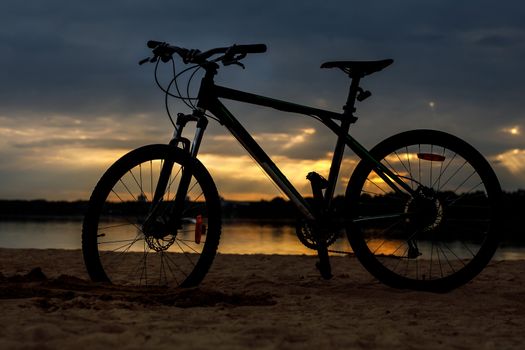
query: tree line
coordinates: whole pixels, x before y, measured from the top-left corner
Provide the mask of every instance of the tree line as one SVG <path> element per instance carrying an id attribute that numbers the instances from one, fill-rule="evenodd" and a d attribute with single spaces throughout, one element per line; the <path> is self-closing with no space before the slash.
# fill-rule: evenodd
<path id="1" fill-rule="evenodd" d="M 88 206 L 88 201 L 58 201 L 36 200 L 0 200 L 0 220 L 27 220 L 73 218 L 82 218 Z M 296 209 L 292 203 L 279 197 L 270 200 L 250 201 L 235 201 L 223 200 L 222 211 L 222 216 L 227 219 L 247 219 L 265 222 L 285 222 L 292 223 L 297 216 Z M 505 192 L 502 204 L 503 219 L 500 228 L 505 241 L 518 242 L 525 244 L 525 190 L 518 190 L 513 192 Z M 334 214 L 336 218 L 344 218 L 346 212 L 344 196 L 339 196 L 333 199 Z M 363 208 L 369 207 L 371 211 L 376 206 L 378 201 L 384 201 L 384 198 L 363 198 Z M 313 201 L 310 197 L 306 201 Z"/>

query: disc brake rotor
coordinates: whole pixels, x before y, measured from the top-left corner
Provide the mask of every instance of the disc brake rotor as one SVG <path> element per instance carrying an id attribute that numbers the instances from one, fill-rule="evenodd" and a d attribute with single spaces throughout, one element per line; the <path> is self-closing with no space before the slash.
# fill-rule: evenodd
<path id="1" fill-rule="evenodd" d="M 151 249 L 157 252 L 165 251 L 169 249 L 174 242 L 175 242 L 176 236 L 172 235 L 169 235 L 163 238 L 156 238 L 152 236 L 145 236 L 145 240 L 149 247 Z"/>

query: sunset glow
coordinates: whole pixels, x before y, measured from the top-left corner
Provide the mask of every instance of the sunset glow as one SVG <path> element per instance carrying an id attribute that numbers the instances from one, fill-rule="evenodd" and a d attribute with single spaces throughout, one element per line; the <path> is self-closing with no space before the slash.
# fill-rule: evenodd
<path id="1" fill-rule="evenodd" d="M 521 135 L 521 130 L 519 126 L 515 126 L 508 128 L 504 128 L 503 131 L 504 132 L 513 136 L 517 136 Z"/>
<path id="2" fill-rule="evenodd" d="M 341 113 L 348 96 L 349 78 L 338 69 L 319 69 L 322 62 L 395 59 L 394 65 L 361 80 L 361 89 L 372 92 L 372 97 L 355 104 L 357 123 L 349 130 L 367 150 L 393 134 L 412 129 L 433 129 L 451 133 L 469 142 L 491 162 L 504 189 L 510 191 L 525 187 L 523 103 L 522 96 L 523 56 L 522 4 L 485 8 L 465 22 L 462 16 L 432 17 L 431 13 L 447 13 L 451 8 L 448 2 L 434 3 L 431 12 L 423 6 L 401 5 L 379 7 L 382 18 L 377 17 L 378 7 L 362 2 L 360 11 L 348 11 L 354 5 L 343 1 L 337 4 L 279 4 L 278 8 L 263 5 L 254 12 L 244 6 L 209 5 L 210 11 L 202 11 L 202 3 L 190 2 L 181 7 L 179 2 L 161 1 L 158 16 L 145 15 L 141 3 L 127 4 L 123 15 L 120 2 L 80 7 L 70 2 L 57 1 L 58 11 L 41 11 L 40 7 L 21 1 L 10 3 L 2 13 L 6 36 L 2 42 L 0 98 L 0 198 L 88 199 L 93 187 L 110 164 L 130 150 L 149 144 L 167 144 L 174 129 L 166 115 L 164 94 L 155 83 L 155 70 L 160 85 L 166 87 L 172 78 L 173 68 L 179 73 L 189 67 L 179 56 L 170 64 L 137 66 L 137 61 L 152 55 L 145 42 L 150 39 L 164 41 L 177 46 L 203 51 L 233 44 L 266 44 L 267 52 L 247 55 L 242 60 L 245 70 L 235 65 L 220 65 L 216 77 L 217 85 L 298 104 Z M 310 186 L 304 177 L 313 170 L 326 177 L 337 136 L 313 118 L 270 108 L 220 99 L 302 193 L 310 195 Z M 201 161 L 209 167 L 222 195 L 238 199 L 270 198 L 281 194 L 224 127 L 211 119 L 200 149 Z M 194 74 L 182 74 L 177 82 L 181 93 L 196 96 L 203 73 L 202 69 Z M 349 150 L 345 150 L 345 159 L 337 187 L 342 194 L 357 160 Z M 173 97 L 167 104 L 173 117 L 180 113 L 191 113 L 191 107 Z M 191 142 L 195 125 L 189 123 L 184 136 Z M 417 154 L 399 155 L 402 161 L 416 161 Z M 193 83 L 185 89 L 191 75 Z M 187 25 L 198 17 L 195 26 Z"/>
<path id="3" fill-rule="evenodd" d="M 513 149 L 508 151 L 497 156 L 497 160 L 506 168 L 512 173 L 517 174 L 521 173 L 525 171 L 525 149 Z"/>
<path id="4" fill-rule="evenodd" d="M 282 195 L 276 186 L 273 185 L 271 179 L 267 177 L 262 169 L 248 156 L 243 156 L 231 157 L 212 154 L 202 154 L 198 157 L 207 167 L 217 183 L 221 196 L 233 200 L 250 200 L 269 199 Z M 273 159 L 276 164 L 297 189 L 305 196 L 311 196 L 310 183 L 306 180 L 306 176 L 309 172 L 315 171 L 327 178 L 330 165 L 330 159 L 327 154 L 326 159 L 308 160 L 301 160 L 278 156 Z M 350 158 L 343 162 L 341 175 L 338 184 L 339 191 L 343 191 L 346 186 L 348 179 L 348 175 L 357 162 Z"/>

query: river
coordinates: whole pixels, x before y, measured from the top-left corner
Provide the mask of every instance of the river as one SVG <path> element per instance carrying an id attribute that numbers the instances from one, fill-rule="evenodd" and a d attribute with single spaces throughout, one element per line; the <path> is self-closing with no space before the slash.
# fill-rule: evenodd
<path id="1" fill-rule="evenodd" d="M 228 221 L 223 223 L 223 228 L 218 252 L 225 253 L 248 254 L 282 254 L 286 255 L 305 254 L 315 254 L 315 252 L 302 245 L 295 235 L 295 227 L 290 225 L 264 224 L 242 221 L 243 222 Z M 7 248 L 69 249 L 81 249 L 81 229 L 82 223 L 80 219 L 56 220 L 4 221 L 0 221 L 0 247 Z M 502 260 L 516 260 L 525 259 L 525 247 L 507 247 L 500 247 L 496 254 L 495 259 Z M 339 251 L 352 251 L 347 241 L 344 237 L 335 242 L 331 249 Z"/>

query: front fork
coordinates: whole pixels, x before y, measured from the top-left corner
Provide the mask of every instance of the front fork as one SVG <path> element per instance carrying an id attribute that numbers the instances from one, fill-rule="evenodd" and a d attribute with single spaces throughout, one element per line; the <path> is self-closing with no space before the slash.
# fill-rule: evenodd
<path id="1" fill-rule="evenodd" d="M 148 227 L 154 227 L 156 222 L 161 221 L 160 224 L 168 224 L 164 221 L 174 218 L 167 226 L 173 231 L 180 228 L 184 205 L 191 181 L 192 175 L 192 171 L 186 167 L 182 167 L 180 180 L 175 197 L 173 201 L 173 205 L 164 212 L 160 212 L 161 204 L 167 189 L 171 185 L 170 181 L 174 164 L 175 162 L 170 159 L 165 159 L 158 180 L 153 198 L 150 212 L 144 224 L 144 232 L 149 232 Z M 203 112 L 199 110 L 195 110 L 192 114 L 187 115 L 179 113 L 177 117 L 176 126 L 172 138 L 169 143 L 171 146 L 179 148 L 186 152 L 193 158 L 197 156 L 208 121 Z M 192 143 L 187 139 L 182 137 L 182 133 L 187 123 L 193 121 L 197 123 L 194 137 Z"/>

